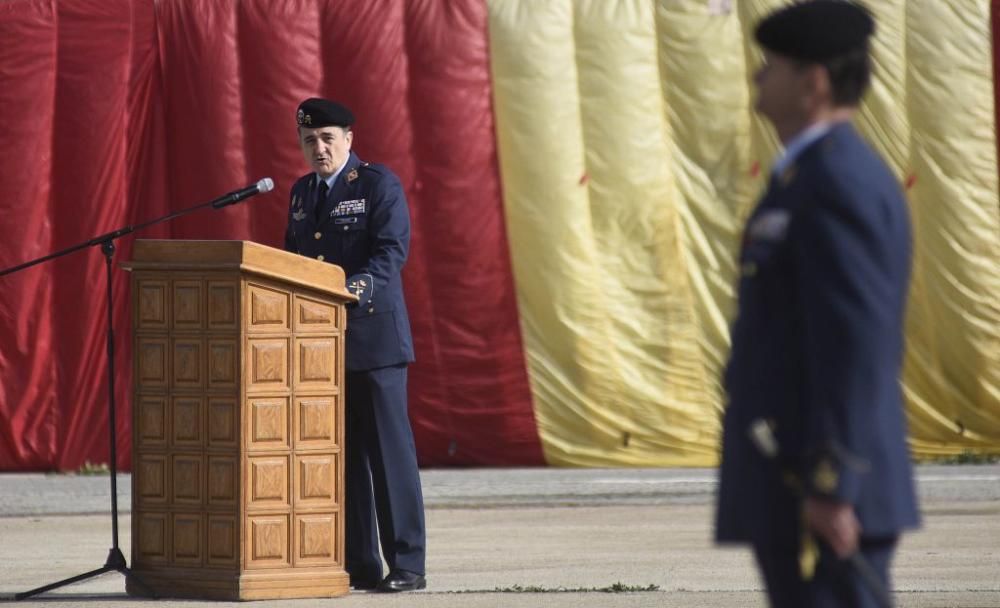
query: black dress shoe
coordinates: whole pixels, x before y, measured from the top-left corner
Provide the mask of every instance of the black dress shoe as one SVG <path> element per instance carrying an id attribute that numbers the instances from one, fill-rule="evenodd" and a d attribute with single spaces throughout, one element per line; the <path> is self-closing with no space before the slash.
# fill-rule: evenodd
<path id="1" fill-rule="evenodd" d="M 378 584 L 377 591 L 382 592 L 399 592 L 423 589 L 426 587 L 426 581 L 424 575 L 419 574 L 409 571 L 396 569 L 391 571 L 389 575 Z"/>

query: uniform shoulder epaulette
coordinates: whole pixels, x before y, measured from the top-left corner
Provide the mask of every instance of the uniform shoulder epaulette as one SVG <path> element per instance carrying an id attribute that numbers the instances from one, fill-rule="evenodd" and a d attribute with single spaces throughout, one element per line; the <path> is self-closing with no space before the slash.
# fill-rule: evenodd
<path id="1" fill-rule="evenodd" d="M 385 171 L 385 167 L 381 165 L 367 162 L 363 162 L 359 165 L 359 169 L 370 171 L 380 174 L 383 174 Z"/>

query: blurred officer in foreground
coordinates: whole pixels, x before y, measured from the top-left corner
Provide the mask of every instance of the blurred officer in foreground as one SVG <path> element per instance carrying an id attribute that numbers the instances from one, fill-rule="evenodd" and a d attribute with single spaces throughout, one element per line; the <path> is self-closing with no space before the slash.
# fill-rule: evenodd
<path id="1" fill-rule="evenodd" d="M 349 305 L 346 339 L 346 460 L 346 567 L 353 588 L 391 592 L 425 588 L 425 531 L 423 501 L 414 443 L 407 411 L 407 365 L 415 359 L 400 273 L 408 255 L 410 227 L 407 203 L 398 177 L 387 168 L 361 161 L 351 150 L 354 117 L 346 107 L 331 101 L 314 98 L 303 101 L 297 111 L 298 137 L 305 159 L 313 170 L 293 184 L 284 249 L 341 266 L 347 275 L 347 289 L 359 297 L 358 305 Z M 383 580 L 379 541 L 390 572 Z"/>
<path id="2" fill-rule="evenodd" d="M 911 234 L 907 207 L 895 176 L 849 123 L 870 81 L 869 41 L 875 26 L 870 14 L 858 5 L 839 0 L 814 0 L 781 8 L 759 22 L 755 34 L 766 60 L 756 76 L 758 111 L 772 123 L 785 148 L 774 163 L 769 187 L 746 224 L 741 253 L 737 314 L 732 331 L 732 349 L 724 380 L 729 402 L 725 413 L 716 527 L 717 541 L 751 544 L 773 607 L 875 606 L 875 596 L 847 558 L 860 556 L 884 587 L 888 589 L 890 563 L 901 531 L 919 524 L 906 436 L 906 425 L 899 379 L 904 346 L 903 321 L 910 272 Z"/>

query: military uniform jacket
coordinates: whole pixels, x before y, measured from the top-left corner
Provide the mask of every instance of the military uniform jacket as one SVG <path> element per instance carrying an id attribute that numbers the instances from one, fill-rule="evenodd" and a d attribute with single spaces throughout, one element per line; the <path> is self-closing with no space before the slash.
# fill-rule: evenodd
<path id="1" fill-rule="evenodd" d="M 400 273 L 408 255 L 410 228 L 408 208 L 399 179 L 388 168 L 363 162 L 351 151 L 348 161 L 336 179 L 325 201 L 317 200 L 318 176 L 314 173 L 303 176 L 293 185 L 284 248 L 289 251 L 338 265 L 345 270 L 349 289 L 359 295 L 360 303 L 348 306 L 345 368 L 351 371 L 363 371 L 414 361 L 411 332 L 404 298 Z"/>
<path id="2" fill-rule="evenodd" d="M 894 175 L 848 123 L 841 123 L 807 147 L 782 175 L 773 177 L 766 194 L 748 220 L 741 249 L 737 315 L 732 330 L 732 349 L 724 380 L 728 401 L 724 419 L 716 533 L 719 541 L 766 543 L 793 538 L 798 531 L 801 503 L 786 486 L 782 471 L 795 475 L 806 493 L 853 503 L 866 537 L 887 536 L 918 524 L 900 383 L 904 310 L 910 273 L 911 241 L 908 209 Z M 766 420 L 774 429 L 780 452 L 779 464 L 765 459 L 747 433 L 755 420 Z"/>

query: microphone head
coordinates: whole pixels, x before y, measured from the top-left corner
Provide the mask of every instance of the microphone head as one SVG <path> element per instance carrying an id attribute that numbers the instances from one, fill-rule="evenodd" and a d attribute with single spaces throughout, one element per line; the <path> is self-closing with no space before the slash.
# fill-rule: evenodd
<path id="1" fill-rule="evenodd" d="M 257 182 L 256 187 L 260 193 L 264 193 L 272 191 L 274 187 L 274 183 L 272 179 L 268 177 L 265 177 Z"/>

